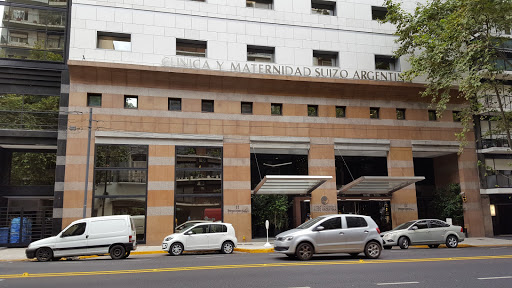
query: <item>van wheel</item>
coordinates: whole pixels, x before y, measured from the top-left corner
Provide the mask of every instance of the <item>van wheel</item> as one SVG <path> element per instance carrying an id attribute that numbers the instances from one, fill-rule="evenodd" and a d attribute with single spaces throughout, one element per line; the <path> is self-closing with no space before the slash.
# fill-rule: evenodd
<path id="1" fill-rule="evenodd" d="M 233 252 L 234 248 L 234 246 L 232 242 L 230 241 L 225 241 L 222 245 L 221 252 L 225 254 L 231 254 Z"/>
<path id="2" fill-rule="evenodd" d="M 372 259 L 376 259 L 380 256 L 382 249 L 379 243 L 372 241 L 366 244 L 364 252 L 366 257 Z"/>
<path id="3" fill-rule="evenodd" d="M 126 257 L 124 257 L 126 253 L 125 247 L 121 245 L 114 245 L 110 250 L 110 254 L 111 258 L 115 260 L 123 259 Z"/>
<path id="4" fill-rule="evenodd" d="M 53 252 L 50 248 L 44 247 L 43 248 L 39 248 L 36 252 L 36 256 L 37 260 L 41 262 L 45 262 L 50 261 L 53 257 Z"/>
<path id="5" fill-rule="evenodd" d="M 123 257 L 121 258 L 124 259 L 126 258 L 129 257 L 131 251 L 127 251 Z"/>
<path id="6" fill-rule="evenodd" d="M 409 239 L 406 237 L 401 237 L 398 241 L 399 247 L 402 249 L 408 249 L 410 244 Z"/>
<path id="7" fill-rule="evenodd" d="M 183 250 L 183 245 L 180 243 L 173 243 L 170 248 L 168 253 L 174 256 L 178 256 L 182 254 Z"/>
<path id="8" fill-rule="evenodd" d="M 446 246 L 449 248 L 456 248 L 458 245 L 458 241 L 457 237 L 453 236 L 455 235 L 451 235 L 447 237 L 446 242 Z"/>
<path id="9" fill-rule="evenodd" d="M 297 247 L 296 251 L 296 255 L 299 260 L 306 261 L 311 259 L 313 255 L 313 247 L 308 243 L 302 243 Z"/>

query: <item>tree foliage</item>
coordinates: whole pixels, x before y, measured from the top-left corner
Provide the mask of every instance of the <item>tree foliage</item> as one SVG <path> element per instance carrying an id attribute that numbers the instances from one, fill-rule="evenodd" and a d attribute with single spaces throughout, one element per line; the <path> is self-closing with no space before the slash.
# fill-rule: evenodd
<path id="1" fill-rule="evenodd" d="M 0 95 L 0 128 L 5 129 L 19 129 L 42 130 L 57 130 L 59 105 L 59 96 L 44 96 L 30 95 L 8 94 Z"/>
<path id="2" fill-rule="evenodd" d="M 53 185 L 55 181 L 56 153 L 32 153 L 14 152 L 12 155 L 10 185 L 22 186 L 29 185 Z"/>
<path id="3" fill-rule="evenodd" d="M 265 221 L 268 220 L 271 226 L 278 230 L 287 229 L 288 227 L 288 210 L 290 206 L 291 208 L 291 203 L 286 195 L 253 195 L 252 198 L 252 209 L 253 220 L 255 225 L 261 227 L 265 227 Z"/>
<path id="4" fill-rule="evenodd" d="M 402 74 L 405 81 L 422 78 L 428 83 L 421 96 L 430 98 L 436 107 L 438 118 L 444 112 L 449 102 L 455 98 L 463 98 L 468 104 L 460 114 L 463 130 L 456 135 L 461 142 L 461 149 L 466 143 L 466 137 L 472 126 L 474 116 L 490 110 L 495 114 L 499 123 L 496 129 L 501 129 L 507 136 L 510 148 L 512 146 L 510 135 L 510 116 L 504 108 L 504 100 L 512 95 L 512 92 L 506 82 L 511 80 L 510 75 L 505 75 L 504 70 L 512 69 L 511 56 L 507 53 L 512 47 L 512 40 L 504 36 L 504 31 L 509 31 L 512 26 L 512 0 L 431 0 L 424 4 L 418 3 L 414 11 L 410 12 L 403 8 L 403 4 L 396 0 L 385 0 L 388 11 L 385 21 L 396 25 L 397 42 L 400 46 L 395 52 L 395 57 L 407 56 L 411 68 Z M 498 103 L 495 108 L 485 104 L 484 99 L 489 97 Z M 454 87 L 458 89 L 455 93 Z"/>
<path id="5" fill-rule="evenodd" d="M 440 188 L 435 192 L 432 204 L 435 211 L 435 215 L 440 219 L 444 220 L 447 218 L 452 218 L 453 224 L 463 226 L 464 219 L 463 218 L 463 202 L 460 193 L 461 192 L 459 184 L 451 184 L 444 188 Z"/>

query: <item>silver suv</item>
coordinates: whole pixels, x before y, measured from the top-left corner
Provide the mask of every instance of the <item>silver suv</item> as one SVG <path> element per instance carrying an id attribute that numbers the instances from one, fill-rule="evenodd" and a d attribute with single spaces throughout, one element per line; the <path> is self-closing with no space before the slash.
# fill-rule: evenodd
<path id="1" fill-rule="evenodd" d="M 336 214 L 321 216 L 310 220 L 306 222 L 294 229 L 286 231 L 277 235 L 274 244 L 274 250 L 278 253 L 283 253 L 290 257 L 296 257 L 301 260 L 310 260 L 314 254 L 341 253 L 347 253 L 354 257 L 363 251 L 368 258 L 374 259 L 379 257 L 381 253 L 383 244 L 378 226 L 371 217 L 351 214 L 345 215 Z"/>

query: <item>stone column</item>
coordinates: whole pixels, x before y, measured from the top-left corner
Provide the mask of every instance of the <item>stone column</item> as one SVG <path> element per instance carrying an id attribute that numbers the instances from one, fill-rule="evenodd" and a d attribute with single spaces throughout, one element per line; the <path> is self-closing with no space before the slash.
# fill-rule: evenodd
<path id="1" fill-rule="evenodd" d="M 414 183 L 393 193 L 391 201 L 391 206 L 392 226 L 395 227 L 407 221 L 417 219 L 418 215 L 416 192 Z M 414 171 L 412 149 L 411 141 L 407 140 L 401 141 L 391 141 L 391 145 L 387 160 L 388 164 L 388 176 L 402 177 L 407 176 L 414 176 Z"/>
<path id="2" fill-rule="evenodd" d="M 146 225 L 146 245 L 160 245 L 164 237 L 172 233 L 174 225 L 174 197 L 175 163 L 175 147 L 170 145 L 150 145 L 148 153 L 148 175 Z"/>
<path id="3" fill-rule="evenodd" d="M 223 148 L 223 214 L 224 222 L 231 223 L 235 229 L 237 238 L 239 243 L 243 243 L 243 241 L 251 241 L 252 237 L 251 222 L 251 184 L 250 145 L 248 139 L 226 139 Z"/>
<path id="4" fill-rule="evenodd" d="M 476 150 L 473 148 L 465 148 L 463 153 L 459 155 L 458 160 L 459 174 L 461 191 L 465 194 L 467 201 L 463 204 L 464 210 L 464 224 L 468 231 L 469 237 L 481 237 L 485 236 L 484 222 L 483 218 L 481 197 L 480 194 L 480 185 L 477 167 L 476 162 L 477 164 Z"/>
<path id="5" fill-rule="evenodd" d="M 337 200 L 335 164 L 334 143 L 332 138 L 311 138 L 311 143 L 308 160 L 308 167 L 309 175 L 314 176 L 333 176 L 331 180 L 326 182 L 318 188 L 312 192 L 310 206 L 311 204 L 311 216 L 315 217 L 328 214 L 336 214 L 338 210 Z"/>

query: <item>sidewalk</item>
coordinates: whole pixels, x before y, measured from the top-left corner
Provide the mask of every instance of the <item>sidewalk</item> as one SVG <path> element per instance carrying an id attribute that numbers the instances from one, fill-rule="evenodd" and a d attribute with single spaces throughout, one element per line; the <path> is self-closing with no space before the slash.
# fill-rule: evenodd
<path id="1" fill-rule="evenodd" d="M 474 247 L 512 246 L 512 238 L 508 239 L 490 238 L 485 238 L 467 238 L 459 244 L 459 248 Z M 254 242 L 239 243 L 235 251 L 246 253 L 273 253 L 273 246 L 269 248 L 264 246 L 265 240 L 256 239 Z M 27 260 L 25 254 L 25 248 L 0 248 L 0 262 L 13 261 L 18 261 Z M 151 254 L 165 254 L 166 252 L 162 250 L 160 246 L 153 246 L 139 245 L 136 250 L 131 253 L 132 255 Z M 415 246 L 419 248 L 424 246 Z M 273 244 L 273 240 L 269 243 Z"/>

